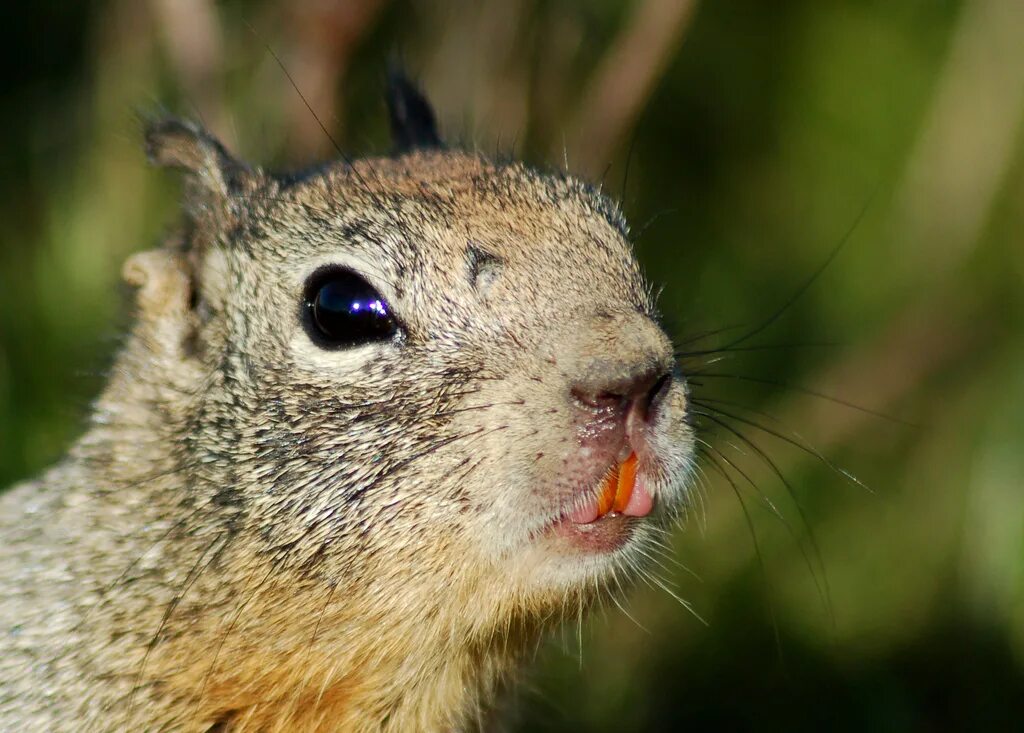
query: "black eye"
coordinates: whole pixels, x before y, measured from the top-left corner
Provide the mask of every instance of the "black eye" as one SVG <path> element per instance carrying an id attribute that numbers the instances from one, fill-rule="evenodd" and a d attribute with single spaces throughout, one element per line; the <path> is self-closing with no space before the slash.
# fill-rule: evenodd
<path id="1" fill-rule="evenodd" d="M 307 282 L 304 301 L 308 326 L 315 341 L 324 347 L 352 347 L 372 342 L 391 339 L 397 332 L 398 326 L 390 311 L 390 306 L 368 282 L 352 271 L 337 267 L 331 267 L 316 272 Z"/>

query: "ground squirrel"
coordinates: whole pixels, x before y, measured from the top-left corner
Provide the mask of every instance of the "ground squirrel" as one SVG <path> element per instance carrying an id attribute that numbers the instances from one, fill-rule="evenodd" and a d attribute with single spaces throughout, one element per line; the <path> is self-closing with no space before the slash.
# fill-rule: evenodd
<path id="1" fill-rule="evenodd" d="M 389 99 L 397 152 L 390 157 L 337 162 L 293 175 L 275 175 L 238 161 L 201 127 L 172 119 L 151 123 L 145 136 L 151 161 L 186 172 L 185 223 L 162 247 L 130 257 L 123 274 L 137 289 L 135 322 L 81 438 L 54 469 L 0 496 L 0 730 L 38 731 L 449 730 L 471 727 L 521 655 L 547 627 L 601 599 L 685 502 L 695 440 L 687 420 L 686 388 L 629 242 L 618 206 L 593 188 L 570 177 L 447 149 L 439 141 L 428 103 L 412 86 L 396 77 Z"/>

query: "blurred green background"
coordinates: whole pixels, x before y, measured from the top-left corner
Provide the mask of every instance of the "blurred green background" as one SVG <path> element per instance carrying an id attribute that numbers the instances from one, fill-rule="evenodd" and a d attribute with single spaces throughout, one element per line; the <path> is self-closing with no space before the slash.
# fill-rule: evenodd
<path id="1" fill-rule="evenodd" d="M 1024 729 L 1024 3 L 1019 0 L 896 0 L 759 2 L 487 0 L 483 2 L 117 0 L 71 3 L 5 4 L 0 127 L 0 486 L 32 474 L 59 457 L 79 431 L 126 323 L 127 291 L 119 285 L 120 263 L 132 252 L 155 245 L 175 217 L 177 182 L 144 164 L 137 116 L 166 110 L 201 119 L 243 157 L 269 166 L 296 167 L 331 155 L 331 146 L 266 47 L 273 48 L 334 137 L 352 154 L 388 151 L 381 87 L 388 59 L 399 57 L 433 97 L 449 141 L 603 178 L 632 220 L 640 258 L 662 293 L 664 316 L 678 341 L 708 329 L 762 322 L 794 295 L 853 227 L 847 245 L 807 291 L 752 342 L 769 348 L 694 358 L 688 369 L 757 378 L 695 377 L 695 392 L 729 413 L 808 443 L 871 488 L 860 488 L 811 455 L 748 423 L 732 422 L 786 475 L 793 496 L 755 449 L 711 420 L 702 421 L 739 493 L 707 463 L 702 502 L 672 539 L 657 575 L 707 622 L 705 626 L 662 588 L 639 584 L 623 612 L 614 607 L 547 643 L 503 717 L 508 730 L 673 730 L 682 728 L 927 731 Z M 818 391 L 894 417 L 883 419 L 782 385 Z M 743 332 L 736 330 L 691 345 L 703 349 Z"/>

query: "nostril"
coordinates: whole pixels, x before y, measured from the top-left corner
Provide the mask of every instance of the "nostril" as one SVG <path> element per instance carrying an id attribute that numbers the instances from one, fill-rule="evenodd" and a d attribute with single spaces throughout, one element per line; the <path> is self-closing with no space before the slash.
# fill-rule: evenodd
<path id="1" fill-rule="evenodd" d="M 672 373 L 659 370 L 652 370 L 615 380 L 605 381 L 598 390 L 587 385 L 579 384 L 572 388 L 571 392 L 576 401 L 585 407 L 595 411 L 608 412 L 614 411 L 624 413 L 631 408 L 636 409 L 642 418 L 647 419 L 657 408 L 670 388 L 672 381 Z"/>
<path id="2" fill-rule="evenodd" d="M 624 409 L 629 401 L 627 397 L 610 391 L 591 391 L 577 387 L 572 389 L 572 394 L 575 399 L 583 405 L 594 410 L 609 410 Z"/>
<path id="3" fill-rule="evenodd" d="M 640 414 L 645 420 L 650 418 L 658 409 L 664 400 L 672 385 L 673 377 L 671 372 L 666 372 L 658 378 L 643 397 L 638 400 L 638 407 L 640 410 Z"/>

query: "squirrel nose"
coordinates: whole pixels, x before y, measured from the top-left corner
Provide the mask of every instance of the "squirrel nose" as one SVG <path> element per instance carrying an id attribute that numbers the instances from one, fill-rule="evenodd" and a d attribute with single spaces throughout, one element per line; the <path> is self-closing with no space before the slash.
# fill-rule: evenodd
<path id="1" fill-rule="evenodd" d="M 619 412 L 624 416 L 628 414 L 634 414 L 647 421 L 655 412 L 669 390 L 673 379 L 671 370 L 660 365 L 652 367 L 646 365 L 629 371 L 625 374 L 608 379 L 591 379 L 578 381 L 572 388 L 572 395 L 582 406 L 596 412 Z"/>

